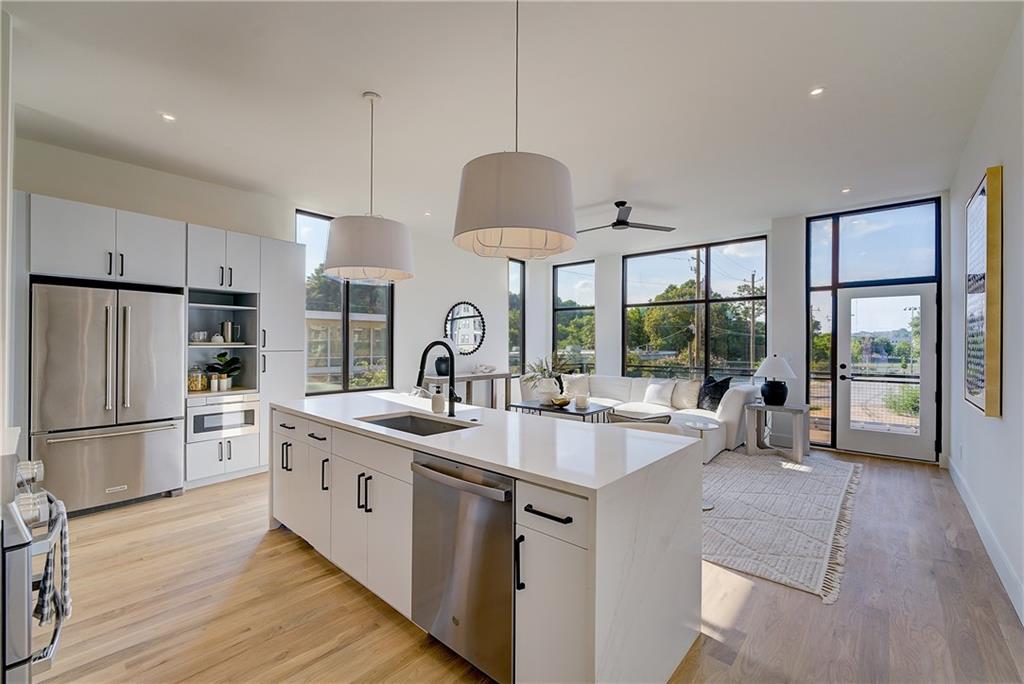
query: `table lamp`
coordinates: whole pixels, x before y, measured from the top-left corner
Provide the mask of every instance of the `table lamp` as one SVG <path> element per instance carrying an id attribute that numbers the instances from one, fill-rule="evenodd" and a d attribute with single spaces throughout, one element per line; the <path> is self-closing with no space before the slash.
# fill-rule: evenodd
<path id="1" fill-rule="evenodd" d="M 760 390 L 764 403 L 773 406 L 781 406 L 785 404 L 788 394 L 788 388 L 785 382 L 786 379 L 796 379 L 795 374 L 785 359 L 777 354 L 772 354 L 763 360 L 753 376 L 765 378 Z"/>

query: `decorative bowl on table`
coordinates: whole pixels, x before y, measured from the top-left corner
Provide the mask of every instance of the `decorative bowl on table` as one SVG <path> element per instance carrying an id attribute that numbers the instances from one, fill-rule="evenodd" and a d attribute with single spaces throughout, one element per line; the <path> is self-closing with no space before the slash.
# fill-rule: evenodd
<path id="1" fill-rule="evenodd" d="M 551 398 L 551 403 L 555 406 L 559 408 L 564 408 L 570 404 L 571 398 L 565 395 L 559 395 Z"/>

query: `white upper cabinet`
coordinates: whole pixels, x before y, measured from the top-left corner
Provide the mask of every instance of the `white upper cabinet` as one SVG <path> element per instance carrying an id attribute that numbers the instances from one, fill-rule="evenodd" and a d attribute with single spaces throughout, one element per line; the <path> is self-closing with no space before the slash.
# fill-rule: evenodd
<path id="1" fill-rule="evenodd" d="M 118 280 L 175 287 L 185 286 L 186 236 L 185 223 L 116 209 L 116 251 L 114 267 L 115 276 Z"/>
<path id="2" fill-rule="evenodd" d="M 226 231 L 226 251 L 227 285 L 230 290 L 242 292 L 260 292 L 260 237 L 252 235 Z"/>
<path id="3" fill-rule="evenodd" d="M 260 237 L 194 224 L 188 224 L 188 254 L 187 283 L 188 287 L 254 293 L 259 291 L 260 279 Z"/>
<path id="4" fill-rule="evenodd" d="M 187 230 L 188 253 L 187 274 L 188 287 L 210 289 L 226 289 L 227 280 L 226 263 L 226 231 L 190 223 Z"/>
<path id="5" fill-rule="evenodd" d="M 116 222 L 114 209 L 33 194 L 30 198 L 30 269 L 32 273 L 52 275 L 111 280 L 115 280 Z"/>
<path id="6" fill-rule="evenodd" d="M 260 306 L 261 332 L 259 342 L 261 348 L 270 351 L 302 351 L 305 347 L 305 245 L 262 237 L 260 248 Z"/>

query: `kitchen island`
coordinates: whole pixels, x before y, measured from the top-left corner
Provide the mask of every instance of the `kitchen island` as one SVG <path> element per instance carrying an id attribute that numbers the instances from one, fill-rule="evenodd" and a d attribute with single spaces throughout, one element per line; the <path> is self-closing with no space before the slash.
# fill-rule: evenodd
<path id="1" fill-rule="evenodd" d="M 516 681 L 666 681 L 700 632 L 701 459 L 698 439 L 458 405 L 455 419 L 430 414 L 429 401 L 390 391 L 318 397 L 272 404 L 270 525 L 283 524 L 407 618 L 414 619 L 414 572 L 423 573 L 424 561 L 413 562 L 414 484 L 413 461 L 434 456 L 456 469 L 481 469 L 511 483 L 508 538 L 496 541 L 514 560 L 515 580 L 508 583 L 510 609 L 509 668 Z M 451 615 L 451 624 L 425 628 L 460 653 L 459 615 Z M 466 543 L 487 546 L 494 535 Z M 450 430 L 427 435 L 414 433 L 435 428 Z"/>

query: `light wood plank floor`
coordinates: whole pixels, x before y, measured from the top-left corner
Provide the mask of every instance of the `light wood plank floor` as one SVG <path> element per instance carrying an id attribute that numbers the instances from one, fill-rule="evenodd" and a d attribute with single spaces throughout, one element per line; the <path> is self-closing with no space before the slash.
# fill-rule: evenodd
<path id="1" fill-rule="evenodd" d="M 480 673 L 406 621 L 289 532 L 266 530 L 266 475 L 252 477 L 72 520 L 74 610 L 56 665 L 40 682 L 218 682 L 481 681 Z M 933 467 L 852 456 L 865 465 L 849 541 L 846 576 L 838 603 L 825 607 L 817 597 L 704 563 L 704 632 L 677 669 L 674 682 L 1018 682 L 1024 669 L 1024 634 L 948 474 Z"/>

